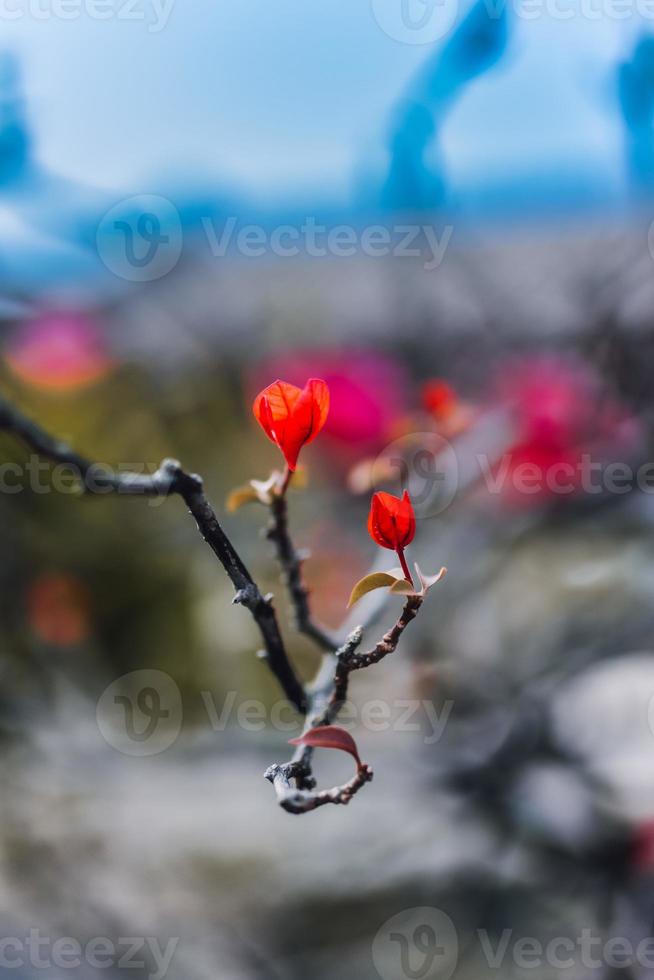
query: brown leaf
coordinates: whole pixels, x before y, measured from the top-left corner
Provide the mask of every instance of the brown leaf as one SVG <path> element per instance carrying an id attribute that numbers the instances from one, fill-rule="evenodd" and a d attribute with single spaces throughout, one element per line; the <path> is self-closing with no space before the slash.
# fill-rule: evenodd
<path id="1" fill-rule="evenodd" d="M 337 726 L 322 726 L 311 729 L 298 738 L 289 740 L 289 744 L 296 745 L 303 745 L 315 748 L 339 749 L 348 753 L 356 760 L 358 768 L 362 767 L 361 761 L 355 741 L 347 731 Z"/>
<path id="2" fill-rule="evenodd" d="M 259 495 L 255 489 L 250 484 L 246 484 L 231 491 L 228 496 L 226 502 L 226 508 L 228 512 L 233 513 L 245 504 L 259 500 Z"/>

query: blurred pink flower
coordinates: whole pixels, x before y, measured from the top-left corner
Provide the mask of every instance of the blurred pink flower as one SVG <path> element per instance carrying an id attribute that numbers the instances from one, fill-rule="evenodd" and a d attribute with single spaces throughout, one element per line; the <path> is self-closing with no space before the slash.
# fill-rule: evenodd
<path id="1" fill-rule="evenodd" d="M 18 328 L 11 338 L 5 350 L 6 360 L 13 372 L 24 382 L 43 389 L 61 391 L 74 389 L 97 381 L 107 375 L 114 366 L 114 362 L 107 352 L 99 329 L 89 315 L 75 311 L 63 312 L 46 312 Z"/>
<path id="2" fill-rule="evenodd" d="M 627 462 L 638 448 L 642 433 L 640 422 L 602 382 L 590 366 L 579 360 L 550 355 L 517 360 L 511 358 L 501 367 L 497 388 L 499 405 L 509 414 L 512 440 L 500 464 L 506 466 L 506 497 L 515 505 L 529 505 L 556 494 L 556 471 L 566 474 L 566 483 L 571 486 L 570 497 L 582 490 L 584 460 L 605 464 L 613 460 Z M 538 491 L 526 493 L 516 489 L 514 477 L 526 464 L 542 475 Z"/>

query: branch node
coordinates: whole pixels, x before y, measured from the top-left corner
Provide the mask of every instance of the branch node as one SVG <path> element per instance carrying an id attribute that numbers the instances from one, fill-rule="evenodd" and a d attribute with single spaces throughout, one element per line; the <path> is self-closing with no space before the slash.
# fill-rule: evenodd
<path id="1" fill-rule="evenodd" d="M 354 653 L 361 643 L 363 638 L 363 626 L 356 626 L 350 633 L 343 644 L 336 652 L 336 656 L 339 662 L 347 663 L 350 656 Z"/>

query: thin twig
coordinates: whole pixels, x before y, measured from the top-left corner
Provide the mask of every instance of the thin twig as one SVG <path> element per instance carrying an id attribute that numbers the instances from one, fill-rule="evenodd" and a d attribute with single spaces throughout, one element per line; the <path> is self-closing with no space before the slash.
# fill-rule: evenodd
<path id="1" fill-rule="evenodd" d="M 39 426 L 6 402 L 0 400 L 0 429 L 17 435 L 28 447 L 54 462 L 65 464 L 77 473 L 86 493 L 97 493 L 109 490 L 129 495 L 156 496 L 180 495 L 195 519 L 202 536 L 223 566 L 235 589 L 234 601 L 246 607 L 252 615 L 260 631 L 264 645 L 263 657 L 280 684 L 288 700 L 303 714 L 307 708 L 305 692 L 287 656 L 271 598 L 262 594 L 248 570 L 218 521 L 215 511 L 204 493 L 202 480 L 197 474 L 187 474 L 176 460 L 165 459 L 154 474 L 146 475 L 117 471 L 89 460 L 75 452 L 64 442 L 55 439 Z"/>
<path id="2" fill-rule="evenodd" d="M 418 594 L 412 594 L 407 597 L 400 617 L 394 625 L 368 653 L 359 654 L 354 650 L 345 649 L 338 658 L 338 664 L 335 675 L 335 696 L 337 701 L 346 695 L 350 672 L 370 666 L 378 662 L 388 655 L 394 652 L 405 629 L 416 616 L 423 602 L 423 597 Z"/>
<path id="3" fill-rule="evenodd" d="M 291 600 L 297 630 L 311 639 L 321 650 L 334 652 L 339 642 L 322 626 L 313 619 L 310 608 L 309 591 L 303 580 L 302 571 L 303 557 L 294 547 L 289 530 L 287 500 L 285 494 L 280 493 L 273 496 L 270 506 L 271 517 L 265 536 L 274 544 L 276 556 Z"/>
<path id="4" fill-rule="evenodd" d="M 349 782 L 331 789 L 312 792 L 293 788 L 289 779 L 297 778 L 296 769 L 292 763 L 281 765 L 275 764 L 269 767 L 264 776 L 272 783 L 277 795 L 279 804 L 288 812 L 294 814 L 300 814 L 312 811 L 326 804 L 338 804 L 347 805 L 355 794 L 368 782 L 372 781 L 373 773 L 369 766 L 363 764 Z"/>

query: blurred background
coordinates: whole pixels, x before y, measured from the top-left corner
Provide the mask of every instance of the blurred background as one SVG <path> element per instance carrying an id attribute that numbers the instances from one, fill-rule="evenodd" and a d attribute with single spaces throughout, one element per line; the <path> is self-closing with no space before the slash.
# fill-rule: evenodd
<path id="1" fill-rule="evenodd" d="M 370 541 L 365 525 L 372 489 L 411 490 L 419 521 L 409 557 L 430 572 L 449 567 L 394 655 L 352 679 L 346 723 L 376 778 L 350 804 L 295 817 L 281 811 L 263 774 L 301 727 L 256 654 L 258 633 L 180 501 L 79 495 L 69 473 L 42 465 L 10 435 L 1 434 L 0 975 L 257 980 L 432 980 L 492 977 L 644 978 L 654 976 L 654 560 L 654 274 L 654 12 L 645 0 L 376 0 L 310 5 L 294 0 L 16 0 L 0 8 L 0 389 L 2 396 L 91 458 L 126 469 L 153 470 L 166 455 L 203 475 L 209 496 L 263 591 L 273 590 L 290 652 L 304 679 L 315 673 L 319 655 L 293 629 L 258 504 L 227 512 L 228 492 L 252 478 L 265 479 L 280 459 L 251 416 L 251 398 L 277 376 L 298 384 L 315 375 L 329 381 L 333 403 L 326 431 L 303 455 L 308 487 L 290 493 L 295 544 L 312 554 L 304 567 L 317 616 L 341 635 L 370 613 L 375 597 L 346 612 L 351 585 L 368 570 L 394 564 Z M 351 777 L 351 759 L 319 751 L 316 775 L 324 788 Z M 365 635 L 371 646 L 399 614 L 399 600 L 390 597 Z"/>

